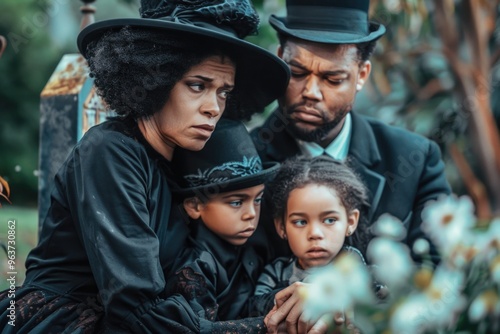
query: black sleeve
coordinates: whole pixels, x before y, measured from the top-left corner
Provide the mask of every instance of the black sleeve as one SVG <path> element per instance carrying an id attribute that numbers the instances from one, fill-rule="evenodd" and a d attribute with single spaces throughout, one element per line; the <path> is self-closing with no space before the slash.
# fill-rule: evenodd
<path id="1" fill-rule="evenodd" d="M 430 254 L 433 262 L 438 263 L 440 259 L 439 253 L 427 236 L 421 229 L 422 218 L 421 215 L 426 202 L 430 200 L 436 200 L 439 196 L 444 194 L 449 195 L 451 190 L 446 178 L 444 170 L 444 163 L 441 158 L 441 154 L 438 145 L 432 141 L 428 141 L 428 149 L 424 168 L 419 180 L 418 189 L 413 208 L 413 215 L 408 230 L 406 244 L 411 245 L 419 238 L 429 240 L 431 247 Z M 420 262 L 419 257 L 414 254 L 412 249 L 412 257 L 418 262 Z"/>
<path id="2" fill-rule="evenodd" d="M 249 299 L 248 306 L 250 314 L 253 315 L 265 316 L 273 307 L 276 293 L 288 286 L 288 280 L 284 280 L 282 276 L 283 267 L 286 260 L 287 259 L 279 258 L 272 263 L 266 266 L 258 279 L 254 295 Z"/>
<path id="3" fill-rule="evenodd" d="M 68 205 L 85 249 L 105 311 L 104 326 L 110 332 L 158 333 L 163 332 L 187 333 L 199 331 L 200 325 L 199 320 L 182 296 L 178 295 L 163 299 L 159 298 L 159 293 L 164 290 L 165 281 L 159 259 L 159 240 L 150 225 L 148 189 L 148 177 L 149 159 L 144 150 L 130 138 L 115 132 L 105 137 L 102 132 L 95 132 L 80 141 L 65 166 L 64 182 Z"/>
<path id="4" fill-rule="evenodd" d="M 184 264 L 178 269 L 174 273 L 168 280 L 165 291 L 165 295 L 179 294 L 183 296 L 188 303 L 188 305 L 200 319 L 200 333 L 222 334 L 227 333 L 266 333 L 267 329 L 265 326 L 263 317 L 245 318 L 236 320 L 222 321 L 217 321 L 218 317 L 217 288 L 217 278 L 218 276 L 216 263 L 212 256 L 206 252 L 202 252 L 203 256 L 197 257 L 191 261 L 179 261 Z M 182 313 L 184 306 L 183 306 L 178 310 Z"/>

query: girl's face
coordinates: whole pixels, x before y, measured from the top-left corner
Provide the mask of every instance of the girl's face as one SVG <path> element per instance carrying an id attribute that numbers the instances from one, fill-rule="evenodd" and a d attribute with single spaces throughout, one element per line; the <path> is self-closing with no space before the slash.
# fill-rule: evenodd
<path id="1" fill-rule="evenodd" d="M 194 151 L 201 150 L 212 133 L 225 108 L 228 95 L 234 87 L 236 69 L 234 64 L 228 57 L 212 56 L 207 58 L 199 64 L 192 67 L 174 86 L 166 103 L 161 110 L 143 121 L 145 125 L 146 138 L 154 148 L 170 160 L 172 156 L 174 148 L 178 146 Z"/>
<path id="2" fill-rule="evenodd" d="M 350 235 L 356 229 L 360 211 L 356 210 L 348 214 L 337 195 L 336 191 L 328 186 L 313 184 L 309 184 L 304 187 L 295 189 L 290 193 L 284 217 L 285 221 L 276 220 L 275 223 L 278 234 L 283 238 L 287 238 L 291 249 L 303 269 L 325 265 L 332 261 L 342 248 L 346 235 Z"/>
<path id="3" fill-rule="evenodd" d="M 234 245 L 243 245 L 253 234 L 257 227 L 260 214 L 261 204 L 264 189 L 264 185 L 260 185 L 235 191 L 222 193 L 216 195 L 212 197 L 206 202 L 202 204 L 197 198 L 191 198 L 184 201 L 184 207 L 189 216 L 193 219 L 201 219 L 207 227 L 221 238 Z"/>

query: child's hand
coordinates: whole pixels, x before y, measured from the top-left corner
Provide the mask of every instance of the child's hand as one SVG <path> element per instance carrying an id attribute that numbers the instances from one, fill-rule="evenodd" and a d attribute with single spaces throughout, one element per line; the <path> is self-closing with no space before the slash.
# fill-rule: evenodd
<path id="1" fill-rule="evenodd" d="M 306 334 L 326 333 L 328 328 L 328 324 L 322 317 L 314 324 L 308 322 L 302 317 L 303 305 L 299 290 L 305 283 L 297 282 L 293 284 L 277 293 L 275 297 L 276 301 L 275 307 L 266 315 L 265 323 L 267 327 L 268 333 L 279 333 L 300 334 Z"/>
<path id="2" fill-rule="evenodd" d="M 277 311 L 277 307 L 275 304 L 274 306 L 268 313 L 265 317 L 264 320 L 264 322 L 266 326 L 266 328 L 269 328 L 269 323 L 270 317 Z"/>

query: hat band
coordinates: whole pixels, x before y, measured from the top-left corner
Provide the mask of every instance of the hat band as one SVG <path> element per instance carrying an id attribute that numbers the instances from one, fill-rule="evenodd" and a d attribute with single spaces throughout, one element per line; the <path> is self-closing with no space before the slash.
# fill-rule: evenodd
<path id="1" fill-rule="evenodd" d="M 369 34 L 368 14 L 360 10 L 325 6 L 299 6 L 291 5 L 287 7 L 287 21 L 288 27 L 293 29 L 314 30 L 337 31 L 342 32 L 355 33 L 364 36 Z"/>
<path id="2" fill-rule="evenodd" d="M 259 173 L 263 170 L 261 160 L 258 156 L 249 158 L 244 156 L 242 161 L 236 161 L 226 162 L 220 165 L 204 170 L 198 169 L 196 174 L 188 174 L 183 176 L 184 179 L 189 187 L 198 187 L 213 184 L 223 183 L 234 179 L 253 175 Z"/>
<path id="3" fill-rule="evenodd" d="M 157 19 L 167 21 L 196 26 L 218 32 L 219 33 L 227 35 L 231 37 L 238 37 L 236 31 L 230 27 L 225 25 L 215 25 L 205 20 L 200 20 L 200 14 L 194 11 L 185 9 L 181 10 L 177 8 L 172 14 L 171 16 L 161 17 Z"/>

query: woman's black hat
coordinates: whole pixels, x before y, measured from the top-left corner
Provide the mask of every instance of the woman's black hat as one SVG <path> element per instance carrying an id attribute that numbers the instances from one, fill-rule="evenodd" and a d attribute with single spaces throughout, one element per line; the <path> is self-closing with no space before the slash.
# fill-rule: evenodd
<path id="1" fill-rule="evenodd" d="M 367 42 L 375 40 L 381 37 L 386 31 L 384 25 L 368 21 L 369 0 L 286 0 L 287 13 L 287 17 L 279 17 L 271 15 L 269 22 L 279 33 L 308 41 L 331 44 L 355 44 Z"/>
<path id="2" fill-rule="evenodd" d="M 173 192 L 184 197 L 194 196 L 208 198 L 212 195 L 252 187 L 264 183 L 274 176 L 279 167 L 279 163 L 262 163 L 250 135 L 242 122 L 223 118 L 218 123 L 211 137 L 201 151 L 190 151 L 176 146 L 172 160 L 172 168 L 178 179 L 178 185 L 173 187 Z"/>
<path id="3" fill-rule="evenodd" d="M 200 37 L 217 45 L 228 47 L 237 58 L 238 66 L 236 76 L 243 92 L 250 100 L 253 106 L 261 108 L 267 105 L 285 92 L 289 78 L 289 68 L 283 61 L 270 52 L 256 45 L 241 39 L 252 33 L 256 33 L 259 21 L 258 16 L 251 4 L 250 0 L 141 0 L 141 18 L 129 18 L 106 20 L 91 24 L 81 31 L 77 40 L 78 47 L 83 56 L 86 57 L 87 47 L 91 42 L 100 38 L 107 32 L 111 30 L 118 30 L 126 26 L 150 29 L 177 33 L 187 39 L 195 37 Z"/>

